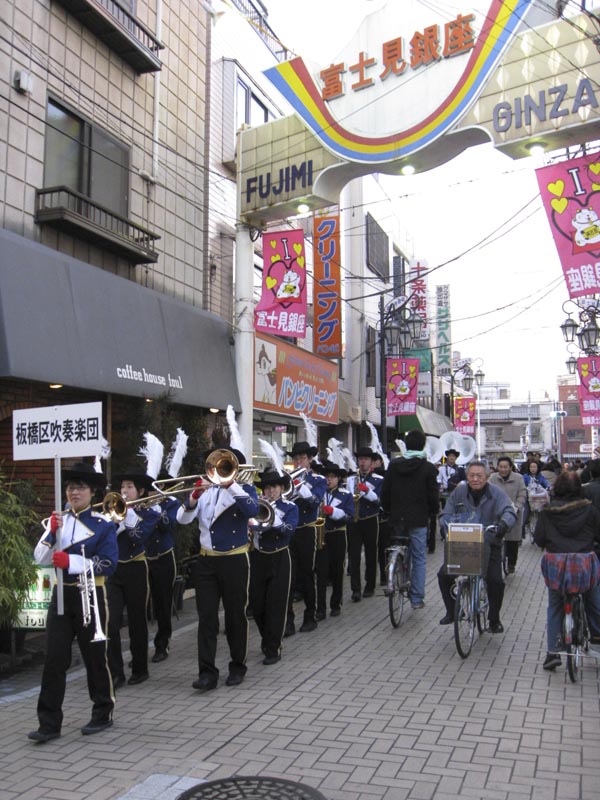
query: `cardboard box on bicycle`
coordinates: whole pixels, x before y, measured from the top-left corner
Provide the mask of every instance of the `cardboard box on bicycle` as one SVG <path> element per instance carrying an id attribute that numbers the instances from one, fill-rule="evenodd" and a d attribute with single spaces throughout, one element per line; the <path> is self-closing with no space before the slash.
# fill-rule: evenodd
<path id="1" fill-rule="evenodd" d="M 474 523 L 449 523 L 445 547 L 445 569 L 447 575 L 482 575 L 484 570 L 484 558 L 485 554 L 483 525 Z"/>

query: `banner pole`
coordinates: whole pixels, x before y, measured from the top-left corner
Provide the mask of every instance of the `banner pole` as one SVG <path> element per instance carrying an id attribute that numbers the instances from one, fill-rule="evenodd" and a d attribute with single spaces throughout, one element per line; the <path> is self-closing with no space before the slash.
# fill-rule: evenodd
<path id="1" fill-rule="evenodd" d="M 61 482 L 61 460 L 59 456 L 55 456 L 54 461 L 55 500 L 54 507 L 58 512 L 62 509 Z M 57 589 L 57 614 L 63 616 L 64 612 L 63 573 L 63 569 L 57 569 L 56 576 L 57 581 L 56 585 Z M 57 551 L 62 550 L 62 527 L 59 526 L 56 533 L 56 545 Z"/>

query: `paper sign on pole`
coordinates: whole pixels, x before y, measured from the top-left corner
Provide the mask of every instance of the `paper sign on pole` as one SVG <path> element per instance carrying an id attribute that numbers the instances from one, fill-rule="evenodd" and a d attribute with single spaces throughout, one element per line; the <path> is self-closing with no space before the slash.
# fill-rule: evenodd
<path id="1" fill-rule="evenodd" d="M 102 455 L 102 402 L 70 405 L 64 405 L 18 410 L 13 411 L 13 461 L 62 458 L 69 458 Z"/>

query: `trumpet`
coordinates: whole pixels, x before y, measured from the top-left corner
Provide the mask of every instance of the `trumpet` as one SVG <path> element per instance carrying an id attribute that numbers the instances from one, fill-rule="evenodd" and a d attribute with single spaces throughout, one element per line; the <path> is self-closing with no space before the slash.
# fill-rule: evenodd
<path id="1" fill-rule="evenodd" d="M 289 472 L 290 482 L 290 486 L 282 494 L 283 498 L 289 501 L 294 500 L 298 495 L 298 487 L 304 484 L 308 474 L 308 469 L 301 467 Z"/>
<path id="2" fill-rule="evenodd" d="M 87 627 L 91 622 L 93 613 L 95 632 L 91 642 L 104 642 L 107 638 L 102 628 L 99 610 L 96 586 L 93 565 L 93 560 L 85 558 L 85 548 L 82 544 L 81 553 L 84 563 L 84 570 L 79 576 L 77 585 L 79 589 L 81 597 L 83 625 Z"/>
<path id="3" fill-rule="evenodd" d="M 263 497 L 258 498 L 259 507 L 259 511 L 257 515 L 249 520 L 249 523 L 254 529 L 265 530 L 273 526 L 275 519 L 275 501 L 270 501 Z"/>

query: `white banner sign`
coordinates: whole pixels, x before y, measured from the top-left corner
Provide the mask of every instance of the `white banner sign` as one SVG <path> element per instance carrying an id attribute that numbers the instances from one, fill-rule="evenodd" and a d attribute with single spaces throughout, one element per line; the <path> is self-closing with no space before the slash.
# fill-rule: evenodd
<path id="1" fill-rule="evenodd" d="M 23 460 L 67 458 L 102 455 L 102 402 L 70 405 L 63 405 L 13 411 L 13 461 Z"/>
<path id="2" fill-rule="evenodd" d="M 48 609 L 50 603 L 53 587 L 56 582 L 55 571 L 53 567 L 41 567 L 37 566 L 37 580 L 30 588 L 27 597 L 19 613 L 19 619 L 16 627 L 24 628 L 43 629 L 46 627 L 46 621 Z"/>

